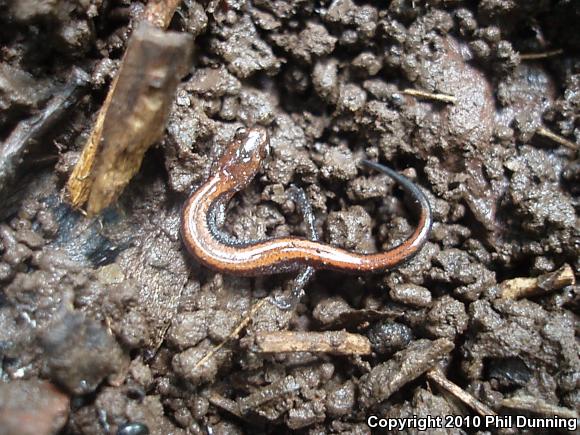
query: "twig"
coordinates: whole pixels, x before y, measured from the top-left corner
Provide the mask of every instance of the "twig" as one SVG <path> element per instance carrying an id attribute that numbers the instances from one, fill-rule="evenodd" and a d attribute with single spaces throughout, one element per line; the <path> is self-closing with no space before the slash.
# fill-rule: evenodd
<path id="1" fill-rule="evenodd" d="M 222 409 L 234 415 L 239 418 L 244 418 L 240 411 L 238 403 L 232 400 L 226 398 L 215 392 L 211 392 L 208 397 L 208 401 L 213 405 Z"/>
<path id="2" fill-rule="evenodd" d="M 311 332 L 281 331 L 273 332 L 258 332 L 254 337 L 254 351 L 261 353 L 309 352 L 316 352 L 327 353 L 337 355 L 369 355 L 371 352 L 371 346 L 369 340 L 364 336 L 343 331 Z"/>
<path id="3" fill-rule="evenodd" d="M 502 292 L 500 297 L 508 299 L 518 299 L 536 296 L 548 293 L 552 291 L 558 290 L 566 286 L 575 284 L 575 277 L 573 271 L 569 264 L 564 264 L 561 268 L 556 271 L 552 272 L 533 278 L 516 278 L 503 281 L 500 285 Z"/>
<path id="4" fill-rule="evenodd" d="M 455 384 L 450 381 L 437 369 L 433 369 L 426 374 L 427 378 L 441 387 L 470 407 L 482 416 L 491 415 L 497 415 L 492 409 Z"/>
<path id="5" fill-rule="evenodd" d="M 520 59 L 523 60 L 535 60 L 542 59 L 559 55 L 563 53 L 565 51 L 562 49 L 557 49 L 553 50 L 539 53 L 524 53 L 520 54 Z"/>
<path id="6" fill-rule="evenodd" d="M 553 141 L 571 149 L 576 150 L 579 146 L 573 142 L 554 133 L 542 126 L 536 130 L 536 134 L 540 135 L 549 139 L 553 140 Z"/>
<path id="7" fill-rule="evenodd" d="M 81 207 L 88 199 L 90 184 L 84 181 L 89 180 L 93 166 L 94 159 L 97 152 L 102 135 L 104 123 L 116 89 L 119 76 L 118 73 L 113 81 L 93 127 L 91 134 L 84 148 L 81 157 L 72 174 L 69 181 L 68 186 L 69 199 L 74 207 Z M 148 2 L 144 15 L 147 22 L 162 29 L 166 29 L 174 13 L 181 0 L 152 0 Z M 123 60 L 124 64 L 127 53 L 125 53 Z"/>
<path id="8" fill-rule="evenodd" d="M 403 90 L 402 93 L 408 95 L 423 98 L 435 100 L 445 103 L 451 104 L 455 104 L 457 102 L 457 98 L 453 96 L 444 94 L 434 93 L 408 88 Z"/>
<path id="9" fill-rule="evenodd" d="M 529 411 L 538 414 L 548 416 L 558 416 L 564 418 L 579 418 L 578 414 L 575 410 L 550 404 L 537 397 L 529 396 L 518 396 L 502 400 L 502 406 L 508 408 L 525 411 Z"/>
<path id="10" fill-rule="evenodd" d="M 204 364 L 212 357 L 226 344 L 231 340 L 237 337 L 237 336 L 242 329 L 249 324 L 255 313 L 267 302 L 267 298 L 264 298 L 252 306 L 252 307 L 244 318 L 240 322 L 236 328 L 230 333 L 226 339 L 216 346 L 197 362 L 193 369 L 195 371 Z"/>

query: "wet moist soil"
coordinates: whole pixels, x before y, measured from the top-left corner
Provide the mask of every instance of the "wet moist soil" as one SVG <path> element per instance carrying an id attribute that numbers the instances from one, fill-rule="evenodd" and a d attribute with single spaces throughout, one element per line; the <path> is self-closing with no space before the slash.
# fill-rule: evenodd
<path id="1" fill-rule="evenodd" d="M 502 297 L 501 283 L 510 278 L 539 276 L 569 264 L 578 275 L 580 239 L 578 220 L 579 168 L 576 151 L 536 133 L 543 127 L 578 146 L 580 139 L 580 5 L 570 1 L 379 2 L 280 0 L 182 2 L 169 28 L 196 36 L 193 66 L 178 87 L 162 141 L 149 150 L 141 169 L 115 205 L 90 220 L 63 201 L 63 187 L 86 141 L 136 22 L 142 18 L 144 3 L 129 1 L 0 1 L 0 150 L 18 126 L 42 112 L 78 66 L 89 75 L 75 107 L 34 137 L 27 152 L 0 162 L 0 434 L 227 434 L 252 432 L 371 433 L 365 418 L 476 414 L 427 380 L 425 373 L 437 367 L 454 383 L 499 414 L 542 415 L 540 408 L 526 411 L 504 407 L 507 399 L 527 397 L 569 416 L 580 411 L 580 358 L 576 334 L 580 291 L 574 284 L 520 300 Z M 289 287 L 292 275 L 242 279 L 208 270 L 187 255 L 179 235 L 180 209 L 188 193 L 211 173 L 211 166 L 240 126 L 267 125 L 271 138 L 271 155 L 250 187 L 233 199 L 226 221 L 227 231 L 244 241 L 306 232 L 286 191 L 292 183 L 304 188 L 313 207 L 321 240 L 361 253 L 383 251 L 403 241 L 415 225 L 411 206 L 390 179 L 359 167 L 359 158 L 378 159 L 413 179 L 429 197 L 435 220 L 429 242 L 412 261 L 391 272 L 350 277 L 336 272 L 318 272 L 295 311 L 283 311 L 269 302 L 250 312 L 259 300 Z M 263 354 L 243 344 L 256 334 L 282 330 L 307 331 L 345 330 L 369 338 L 373 352 L 369 357 L 308 353 Z M 235 339 L 201 362 L 251 312 L 251 319 Z M 407 95 L 407 88 L 456 97 L 453 103 Z M 554 51 L 558 53 L 533 60 L 524 55 Z"/>

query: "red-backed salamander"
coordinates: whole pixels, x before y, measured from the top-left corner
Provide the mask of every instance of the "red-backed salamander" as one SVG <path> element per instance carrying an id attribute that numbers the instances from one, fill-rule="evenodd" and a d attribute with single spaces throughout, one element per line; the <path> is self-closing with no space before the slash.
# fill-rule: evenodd
<path id="1" fill-rule="evenodd" d="M 264 127 L 253 127 L 248 129 L 240 129 L 233 140 L 217 163 L 210 178 L 190 196 L 183 209 L 181 230 L 184 243 L 191 254 L 206 266 L 217 271 L 236 275 L 255 276 L 296 270 L 306 267 L 317 269 L 327 269 L 350 273 L 381 272 L 402 264 L 419 251 L 428 238 L 432 222 L 432 216 L 429 203 L 423 192 L 407 178 L 384 166 L 362 159 L 363 164 L 387 175 L 396 181 L 413 199 L 419 210 L 419 221 L 417 227 L 407 240 L 391 250 L 372 254 L 360 254 L 314 240 L 297 237 L 283 237 L 250 242 L 237 240 L 223 231 L 226 207 L 235 193 L 245 188 L 256 175 L 269 151 L 269 136 Z"/>

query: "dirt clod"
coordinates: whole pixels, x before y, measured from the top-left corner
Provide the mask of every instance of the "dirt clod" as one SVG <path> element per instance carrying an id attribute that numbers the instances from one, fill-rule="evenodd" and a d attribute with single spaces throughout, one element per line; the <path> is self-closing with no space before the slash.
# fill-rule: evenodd
<path id="1" fill-rule="evenodd" d="M 32 380 L 28 381 L 12 381 L 8 383 L 0 383 L 0 432 L 7 435 L 11 434 L 34 435 L 51 435 L 59 433 L 66 423 L 69 411 L 69 398 L 48 382 Z"/>
<path id="2" fill-rule="evenodd" d="M 127 358 L 112 336 L 96 323 L 86 319 L 80 314 L 69 313 L 64 316 L 62 320 L 51 326 L 41 338 L 41 343 L 44 353 L 44 360 L 47 372 L 51 379 L 63 386 L 70 392 L 74 394 L 86 394 L 94 391 L 107 376 L 117 373 L 128 365 Z"/>

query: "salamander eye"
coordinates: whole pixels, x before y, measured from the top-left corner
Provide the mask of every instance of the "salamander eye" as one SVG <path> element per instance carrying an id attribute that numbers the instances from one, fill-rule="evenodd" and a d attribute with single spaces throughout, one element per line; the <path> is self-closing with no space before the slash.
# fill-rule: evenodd
<path id="1" fill-rule="evenodd" d="M 238 140 L 242 140 L 247 136 L 248 130 L 246 127 L 242 127 L 238 128 L 234 136 L 234 139 L 240 141 Z"/>
<path id="2" fill-rule="evenodd" d="M 261 148 L 260 152 L 260 156 L 262 160 L 266 158 L 270 155 L 270 145 L 269 141 Z"/>

